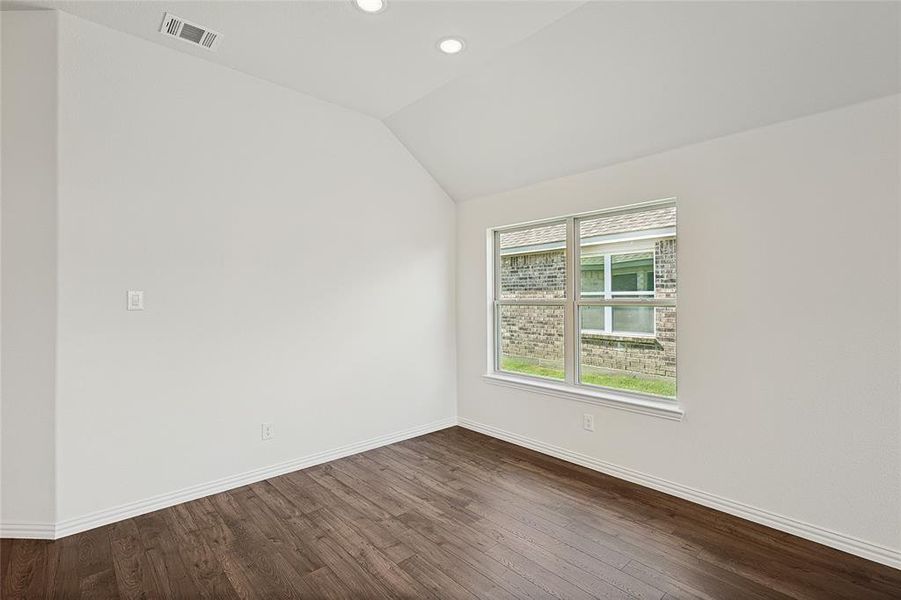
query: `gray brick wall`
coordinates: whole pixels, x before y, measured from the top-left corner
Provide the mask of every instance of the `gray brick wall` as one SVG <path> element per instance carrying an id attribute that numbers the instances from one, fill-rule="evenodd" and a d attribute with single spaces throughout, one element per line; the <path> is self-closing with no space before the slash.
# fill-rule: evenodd
<path id="1" fill-rule="evenodd" d="M 501 310 L 501 354 L 520 358 L 546 366 L 563 368 L 563 308 L 544 306 L 504 306 Z M 506 299 L 540 299 L 563 298 L 565 293 L 565 267 L 564 252 L 560 250 L 502 257 L 501 278 L 501 298 Z"/>
<path id="2" fill-rule="evenodd" d="M 562 306 L 502 306 L 501 311 L 501 344 L 502 354 L 525 359 L 543 365 L 563 369 L 563 326 L 564 310 Z"/>
<path id="3" fill-rule="evenodd" d="M 506 256 L 502 257 L 501 281 L 501 297 L 505 299 L 534 299 L 563 298 L 565 291 L 565 269 L 564 252 L 561 250 L 528 254 Z"/>

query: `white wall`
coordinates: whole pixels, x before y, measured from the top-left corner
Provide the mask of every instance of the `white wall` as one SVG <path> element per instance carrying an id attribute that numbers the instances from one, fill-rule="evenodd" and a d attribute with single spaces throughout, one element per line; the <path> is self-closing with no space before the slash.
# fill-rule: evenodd
<path id="1" fill-rule="evenodd" d="M 832 532 L 848 547 L 859 538 L 870 551 L 901 563 L 901 408 L 899 376 L 899 97 L 895 96 L 723 138 L 611 167 L 470 201 L 458 206 L 458 381 L 460 418 L 736 502 Z M 489 385 L 481 379 L 486 363 L 486 228 L 672 196 L 678 197 L 679 225 L 678 386 L 686 417 L 679 422 Z M 596 432 L 581 430 L 582 413 L 596 413 Z"/>
<path id="2" fill-rule="evenodd" d="M 4 13 L 0 13 L 2 32 L 2 175 L 2 242 L 0 271 L 2 275 L 2 344 L 0 348 L 0 392 L 2 417 L 0 479 L 0 520 L 6 533 L 43 527 L 54 519 L 54 424 L 56 308 L 56 184 L 56 79 L 57 69 L 56 14 L 50 12 Z"/>
<path id="3" fill-rule="evenodd" d="M 62 523 L 146 499 L 452 417 L 455 412 L 453 204 L 381 122 L 65 14 L 59 14 L 59 130 L 57 408 L 57 519 Z M 127 289 L 145 290 L 145 312 L 125 311 Z M 275 440 L 261 442 L 262 422 L 274 423 Z"/>

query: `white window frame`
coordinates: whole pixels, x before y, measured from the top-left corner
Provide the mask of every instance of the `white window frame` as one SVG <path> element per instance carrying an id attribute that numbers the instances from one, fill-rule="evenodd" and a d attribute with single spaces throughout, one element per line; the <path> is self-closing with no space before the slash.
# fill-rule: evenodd
<path id="1" fill-rule="evenodd" d="M 579 322 L 580 308 L 584 306 L 602 306 L 611 308 L 617 306 L 676 307 L 676 299 L 624 295 L 607 298 L 612 286 L 605 281 L 605 298 L 581 297 L 580 250 L 579 224 L 581 220 L 651 210 L 675 205 L 675 199 L 671 198 L 617 208 L 525 223 L 512 226 L 491 228 L 487 231 L 488 279 L 488 365 L 484 377 L 487 382 L 551 395 L 680 421 L 684 413 L 678 403 L 677 399 L 580 383 L 581 328 Z M 566 273 L 564 298 L 548 299 L 501 299 L 501 261 L 500 234 L 558 224 L 565 224 L 566 237 L 565 250 Z M 564 381 L 500 370 L 500 307 L 517 305 L 537 306 L 562 306 L 564 311 Z M 612 278 L 609 256 L 620 253 L 618 250 L 605 255 L 605 279 Z M 609 334 L 629 337 L 653 337 L 645 333 L 639 334 L 613 332 Z M 604 321 L 612 328 L 612 318 Z"/>

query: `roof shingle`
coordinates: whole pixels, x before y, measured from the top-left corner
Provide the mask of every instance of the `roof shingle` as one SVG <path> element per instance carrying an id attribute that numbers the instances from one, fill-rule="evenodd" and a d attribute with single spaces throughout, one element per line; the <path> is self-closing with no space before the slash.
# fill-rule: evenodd
<path id="1" fill-rule="evenodd" d="M 674 227 L 676 223 L 676 208 L 671 206 L 662 208 L 630 213 L 590 218 L 580 221 L 580 229 L 581 237 L 589 237 L 670 227 Z M 511 248 L 561 242 L 565 242 L 565 223 L 537 227 L 510 232 L 501 233 L 500 240 L 501 248 Z"/>

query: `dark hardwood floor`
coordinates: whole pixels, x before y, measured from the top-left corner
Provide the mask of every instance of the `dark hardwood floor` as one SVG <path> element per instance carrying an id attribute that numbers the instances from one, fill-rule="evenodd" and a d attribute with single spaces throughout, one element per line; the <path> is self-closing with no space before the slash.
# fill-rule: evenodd
<path id="1" fill-rule="evenodd" d="M 452 428 L 54 541 L 1 540 L 2 598 L 558 598 L 721 599 L 800 598 L 901 598 L 901 572 L 459 428 Z"/>

